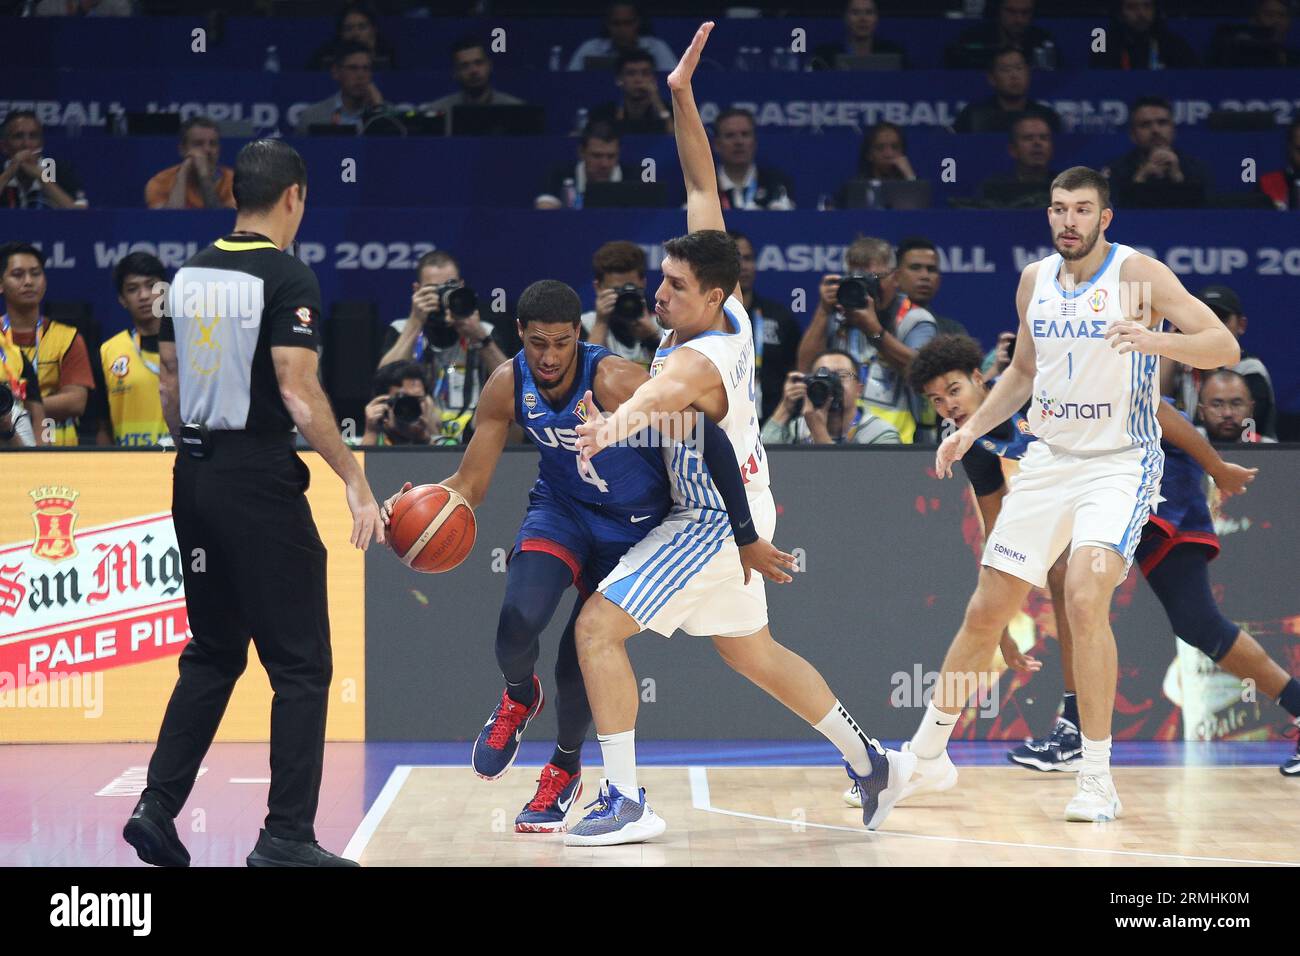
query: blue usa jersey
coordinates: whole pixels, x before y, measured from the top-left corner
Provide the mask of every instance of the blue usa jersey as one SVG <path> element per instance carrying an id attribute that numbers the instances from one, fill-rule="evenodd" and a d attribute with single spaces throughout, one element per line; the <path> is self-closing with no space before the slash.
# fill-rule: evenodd
<path id="1" fill-rule="evenodd" d="M 514 357 L 515 418 L 540 453 L 538 485 L 545 485 L 551 494 L 589 504 L 618 515 L 664 513 L 669 501 L 668 479 L 657 447 L 610 446 L 592 460 L 588 475 L 580 473 L 576 448 L 577 426 L 587 420 L 588 412 L 583 403 L 586 391 L 593 390 L 598 362 L 612 354 L 607 348 L 579 341 L 578 371 L 568 396 L 554 407 L 548 402 L 535 382 L 522 350 Z"/>

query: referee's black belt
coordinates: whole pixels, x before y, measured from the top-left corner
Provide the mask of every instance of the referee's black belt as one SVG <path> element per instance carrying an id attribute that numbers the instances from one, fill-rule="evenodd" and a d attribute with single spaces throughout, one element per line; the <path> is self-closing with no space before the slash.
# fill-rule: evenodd
<path id="1" fill-rule="evenodd" d="M 189 457 L 198 460 L 210 458 L 216 449 L 228 447 L 254 448 L 292 448 L 295 438 L 293 431 L 260 431 L 209 429 L 205 426 L 191 423 L 182 426 L 180 434 L 180 448 Z"/>

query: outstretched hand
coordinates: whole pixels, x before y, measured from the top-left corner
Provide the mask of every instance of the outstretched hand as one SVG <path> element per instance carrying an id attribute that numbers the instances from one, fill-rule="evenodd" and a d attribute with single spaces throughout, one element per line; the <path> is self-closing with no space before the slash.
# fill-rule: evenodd
<path id="1" fill-rule="evenodd" d="M 687 49 L 683 54 L 678 64 L 669 74 L 667 78 L 667 83 L 670 90 L 675 91 L 687 88 L 690 84 L 694 72 L 699 62 L 703 48 L 711 31 L 715 25 L 713 21 L 706 21 L 700 26 Z"/>

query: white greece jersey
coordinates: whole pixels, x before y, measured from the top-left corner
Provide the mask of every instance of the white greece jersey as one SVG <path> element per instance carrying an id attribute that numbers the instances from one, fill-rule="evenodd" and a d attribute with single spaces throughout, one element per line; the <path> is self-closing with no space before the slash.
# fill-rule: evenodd
<path id="1" fill-rule="evenodd" d="M 749 498 L 753 500 L 769 494 L 768 462 L 760 438 L 755 370 L 755 353 L 751 322 L 741 301 L 733 296 L 727 299 L 722 308 L 731 331 L 708 331 L 675 346 L 660 345 L 651 364 L 650 375 L 657 375 L 669 354 L 679 348 L 693 349 L 708 358 L 717 367 L 728 398 L 727 414 L 718 424 L 732 443 Z M 675 505 L 690 509 L 726 510 L 722 498 L 706 470 L 700 453 L 682 444 L 665 446 L 664 453 Z"/>
<path id="2" fill-rule="evenodd" d="M 1121 355 L 1104 336 L 1108 324 L 1125 319 L 1121 301 L 1120 267 L 1135 249 L 1115 243 L 1092 279 L 1067 292 L 1058 281 L 1062 258 L 1058 253 L 1041 259 L 1026 316 L 1036 353 L 1036 368 L 1029 424 L 1034 434 L 1056 450 L 1086 455 L 1159 443 L 1161 434 L 1156 415 L 1159 399 L 1157 377 L 1158 357 L 1132 352 Z"/>

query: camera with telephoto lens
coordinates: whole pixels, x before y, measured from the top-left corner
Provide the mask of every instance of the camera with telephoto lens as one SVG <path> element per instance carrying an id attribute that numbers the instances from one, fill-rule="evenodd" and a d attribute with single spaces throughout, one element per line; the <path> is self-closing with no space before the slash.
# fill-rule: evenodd
<path id="1" fill-rule="evenodd" d="M 14 404 L 14 396 L 10 387 L 6 384 L 0 382 L 0 421 L 8 417 L 12 409 Z"/>
<path id="2" fill-rule="evenodd" d="M 422 404 L 423 398 L 405 393 L 390 397 L 387 402 L 392 410 L 395 423 L 398 428 L 405 430 L 421 419 L 423 412 Z"/>
<path id="3" fill-rule="evenodd" d="M 616 297 L 612 312 L 612 318 L 628 323 L 638 320 L 646 313 L 646 301 L 644 291 L 641 287 L 633 283 L 627 283 L 615 289 Z"/>
<path id="4" fill-rule="evenodd" d="M 869 297 L 878 308 L 883 303 L 880 277 L 873 273 L 852 273 L 841 278 L 837 291 L 837 300 L 840 307 L 845 312 L 866 308 Z"/>
<path id="5" fill-rule="evenodd" d="M 478 297 L 475 291 L 460 280 L 450 280 L 433 287 L 437 295 L 437 304 L 425 322 L 425 332 L 435 347 L 440 349 L 452 347 L 458 340 L 459 336 L 453 324 L 453 320 L 466 318 L 474 314 L 478 307 Z"/>
<path id="6" fill-rule="evenodd" d="M 831 410 L 837 411 L 843 408 L 843 389 L 838 374 L 824 368 L 805 378 L 807 399 L 814 408 L 821 409 L 829 403 Z"/>

